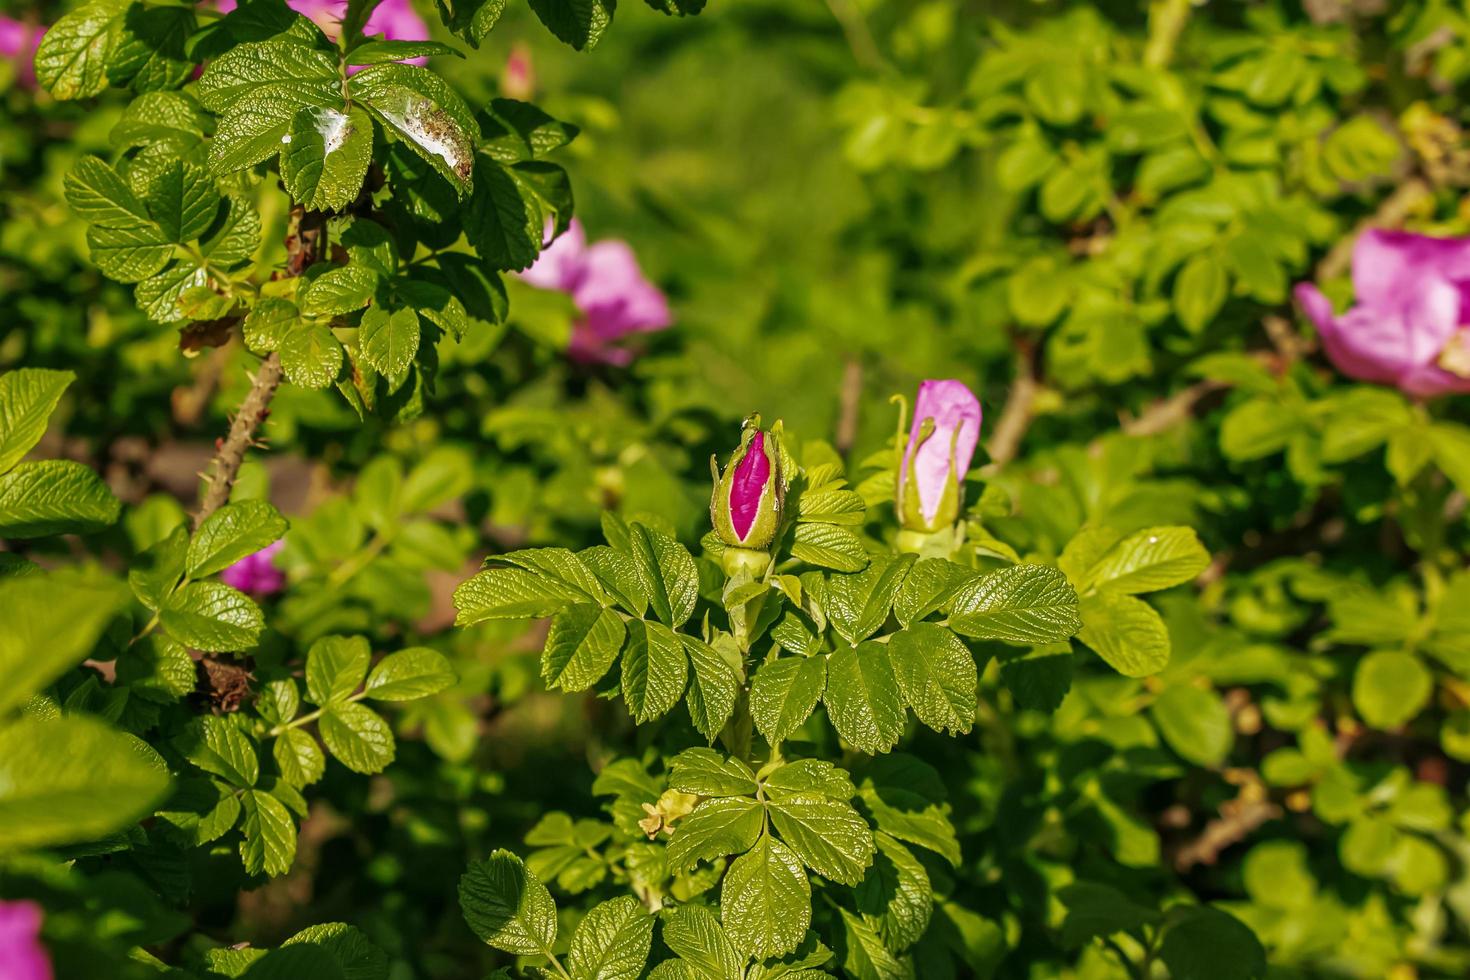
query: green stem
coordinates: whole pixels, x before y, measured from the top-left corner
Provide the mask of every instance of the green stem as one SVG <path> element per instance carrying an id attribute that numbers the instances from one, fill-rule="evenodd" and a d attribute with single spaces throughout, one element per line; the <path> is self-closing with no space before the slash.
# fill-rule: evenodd
<path id="1" fill-rule="evenodd" d="M 130 641 L 130 646 L 140 641 L 149 635 L 159 626 L 161 618 L 161 609 L 154 613 L 141 632 Z"/>
<path id="2" fill-rule="evenodd" d="M 318 719 L 325 713 L 328 707 L 320 707 L 316 710 L 300 716 L 288 722 L 284 722 L 273 727 L 267 731 L 265 737 L 276 737 L 291 729 L 298 728 Z M 366 697 L 366 690 L 347 697 L 342 703 L 356 703 Z"/>
<path id="3" fill-rule="evenodd" d="M 361 571 L 391 543 L 391 537 L 378 531 L 368 544 L 342 562 L 327 578 L 326 583 L 327 588 L 339 588 Z"/>
<path id="4" fill-rule="evenodd" d="M 571 977 L 567 970 L 563 967 L 554 953 L 548 948 L 542 951 L 548 959 L 551 965 L 559 975 L 567 980 L 571 980 Z"/>
<path id="5" fill-rule="evenodd" d="M 1159 69 L 1166 68 L 1172 62 L 1179 37 L 1187 23 L 1191 9 L 1191 0 L 1153 0 L 1150 6 L 1148 35 L 1144 55 L 1144 63 L 1148 68 Z"/>

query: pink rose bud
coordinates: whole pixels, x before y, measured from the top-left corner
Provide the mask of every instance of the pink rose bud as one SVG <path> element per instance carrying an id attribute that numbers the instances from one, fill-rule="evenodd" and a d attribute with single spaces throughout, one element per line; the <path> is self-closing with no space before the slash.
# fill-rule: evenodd
<path id="1" fill-rule="evenodd" d="M 711 520 L 717 534 L 728 547 L 758 551 L 767 548 L 775 537 L 784 503 L 786 477 L 782 469 L 779 442 L 779 424 L 769 432 L 760 430 L 758 416 L 747 421 L 740 446 L 732 456 L 723 473 L 719 473 L 716 459 L 710 460 L 716 485 L 711 500 Z"/>
<path id="2" fill-rule="evenodd" d="M 500 88 L 503 95 L 509 98 L 524 101 L 531 99 L 535 92 L 536 81 L 530 48 L 523 42 L 516 42 L 512 47 L 502 72 Z"/>
<path id="3" fill-rule="evenodd" d="M 284 574 L 275 565 L 273 560 L 283 547 L 285 542 L 278 540 L 265 548 L 236 562 L 222 571 L 219 576 L 224 583 L 243 592 L 256 596 L 267 596 L 281 591 L 285 584 Z"/>
<path id="4" fill-rule="evenodd" d="M 568 353 L 575 360 L 623 365 L 630 363 L 634 354 L 618 343 L 635 334 L 664 330 L 673 323 L 667 300 L 661 291 L 644 276 L 632 249 L 625 241 L 609 240 L 587 245 L 584 227 L 574 218 L 568 230 L 545 247 L 535 262 L 519 276 L 533 286 L 569 293 L 581 315 L 574 325 Z"/>
<path id="5" fill-rule="evenodd" d="M 926 380 L 919 386 L 908 443 L 901 461 L 897 486 L 897 508 L 901 525 L 907 530 L 933 532 L 953 524 L 958 517 L 963 499 L 962 485 L 978 442 L 982 418 L 980 402 L 967 386 L 958 380 Z"/>
<path id="6" fill-rule="evenodd" d="M 1297 284 L 1294 296 L 1318 330 L 1330 361 L 1345 375 L 1363 381 L 1395 386 L 1410 396 L 1423 397 L 1470 392 L 1470 248 L 1470 238 L 1453 239 L 1371 229 L 1362 233 L 1355 244 L 1352 267 L 1356 304 L 1341 316 L 1335 314 L 1330 302 L 1313 283 Z"/>
<path id="7" fill-rule="evenodd" d="M 53 973 L 47 952 L 39 939 L 43 916 L 40 906 L 30 901 L 0 902 L 0 980 L 53 980 Z"/>

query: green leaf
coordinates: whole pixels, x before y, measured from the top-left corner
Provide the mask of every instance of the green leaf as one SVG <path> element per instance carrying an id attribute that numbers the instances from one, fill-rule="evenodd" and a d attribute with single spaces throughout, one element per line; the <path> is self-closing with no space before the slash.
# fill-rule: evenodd
<path id="1" fill-rule="evenodd" d="M 335 703 L 326 709 L 319 723 L 320 732 L 328 751 L 351 770 L 364 774 L 373 774 L 383 771 L 395 758 L 395 741 L 391 730 L 385 720 L 375 712 L 358 703 Z"/>
<path id="2" fill-rule="evenodd" d="M 306 324 L 287 333 L 279 348 L 281 363 L 286 377 L 294 384 L 308 388 L 322 389 L 331 385 L 341 374 L 344 357 L 343 348 L 329 328 L 319 324 Z"/>
<path id="3" fill-rule="evenodd" d="M 1371 653 L 1360 659 L 1353 677 L 1352 696 L 1354 706 L 1365 721 L 1375 729 L 1386 730 L 1398 729 L 1411 720 L 1428 704 L 1434 688 L 1433 676 L 1419 657 L 1406 651 L 1385 650 Z"/>
<path id="4" fill-rule="evenodd" d="M 1058 896 L 1068 912 L 1062 926 L 1062 944 L 1069 948 L 1076 948 L 1093 939 L 1105 938 L 1121 932 L 1135 932 L 1158 922 L 1160 917 L 1157 912 L 1134 902 L 1112 886 L 1084 881 L 1079 881 L 1059 889 Z"/>
<path id="5" fill-rule="evenodd" d="M 557 120 L 532 104 L 511 99 L 499 98 L 492 100 L 479 118 L 484 137 L 481 149 L 500 163 L 509 164 L 543 157 L 571 142 L 579 133 L 578 127 Z"/>
<path id="6" fill-rule="evenodd" d="M 878 631 L 887 619 L 895 597 L 913 560 L 911 556 L 875 556 L 863 571 L 845 575 L 835 575 L 828 578 L 825 608 L 831 625 L 849 644 L 856 645 Z"/>
<path id="7" fill-rule="evenodd" d="M 767 662 L 757 669 L 750 687 L 750 709 L 756 727 L 770 745 L 779 745 L 804 723 L 814 709 L 827 684 L 827 664 L 824 656 L 788 657 Z"/>
<path id="8" fill-rule="evenodd" d="M 479 257 L 493 269 L 524 269 L 532 263 L 540 250 L 543 238 L 545 219 L 533 195 L 511 169 L 482 154 L 477 159 L 474 170 L 474 185 L 468 211 L 467 236 Z"/>
<path id="9" fill-rule="evenodd" d="M 895 678 L 907 704 L 913 708 L 920 721 L 937 731 L 961 734 L 969 732 L 975 718 L 978 677 L 973 655 L 949 630 L 934 624 L 920 623 L 891 637 L 888 647 Z"/>
<path id="10" fill-rule="evenodd" d="M 906 847 L 888 834 L 875 835 L 877 850 L 874 861 L 853 893 L 857 908 L 869 926 L 877 930 L 885 945 L 892 950 L 903 950 L 917 942 L 928 928 L 934 904 L 933 889 L 928 875 L 923 866 Z"/>
<path id="11" fill-rule="evenodd" d="M 219 115 L 216 136 L 210 141 L 209 164 L 211 172 L 220 176 L 249 167 L 279 154 L 298 111 L 304 108 L 329 108 L 345 111 L 340 87 L 341 81 L 335 58 L 295 34 L 287 33 L 265 40 L 237 45 L 208 63 L 198 83 L 199 98 L 205 108 Z"/>
<path id="12" fill-rule="evenodd" d="M 65 390 L 75 378 L 73 372 L 29 368 L 10 371 L 0 376 L 0 474 L 7 472 L 29 452 L 44 435 L 48 421 Z"/>
<path id="13" fill-rule="evenodd" d="M 447 44 L 424 40 L 405 40 L 388 39 L 368 42 L 353 47 L 348 54 L 348 65 L 361 66 L 426 57 L 447 56 L 465 57 L 460 50 Z"/>
<path id="14" fill-rule="evenodd" d="M 471 929 L 482 941 L 495 948 L 521 955 L 549 954 L 555 941 L 557 929 L 556 906 L 545 886 L 528 871 L 520 858 L 505 850 L 496 850 L 488 859 L 471 864 L 459 881 L 459 899 L 462 912 Z"/>
<path id="15" fill-rule="evenodd" d="M 458 678 L 448 660 L 437 651 L 424 647 L 413 647 L 392 654 L 382 659 L 367 678 L 364 694 L 375 700 L 398 701 L 414 700 L 440 692 L 456 684 Z"/>
<path id="16" fill-rule="evenodd" d="M 1228 710 L 1217 694 L 1189 685 L 1177 685 L 1167 689 L 1155 700 L 1150 709 L 1153 720 L 1169 746 L 1182 757 L 1195 765 L 1213 768 L 1223 763 L 1233 744 L 1233 724 Z"/>
<path id="17" fill-rule="evenodd" d="M 758 960 L 789 953 L 800 944 L 811 924 L 811 888 L 800 861 L 790 848 L 766 834 L 754 847 L 731 864 L 724 877 L 720 896 L 721 918 L 727 935 L 737 950 Z"/>
<path id="18" fill-rule="evenodd" d="M 1087 106 L 1090 81 L 1083 62 L 1075 59 L 1060 57 L 1040 61 L 1025 77 L 1024 90 L 1027 101 L 1045 123 L 1060 126 L 1070 126 L 1080 118 Z"/>
<path id="19" fill-rule="evenodd" d="M 1249 928 L 1228 913 L 1212 907 L 1201 906 L 1186 910 L 1174 920 L 1165 933 L 1160 949 L 1160 956 L 1175 980 L 1259 980 L 1266 975 L 1266 954 L 1260 942 Z"/>
<path id="20" fill-rule="evenodd" d="M 195 691 L 197 683 L 196 664 L 182 645 L 157 632 L 133 644 L 125 655 L 119 657 L 117 664 L 117 683 L 128 686 L 129 692 L 147 700 L 163 703 L 172 703 Z"/>
<path id="21" fill-rule="evenodd" d="M 297 830 L 291 815 L 283 803 L 271 795 L 259 790 L 250 790 L 240 796 L 244 811 L 242 826 L 244 838 L 240 845 L 240 852 L 246 872 L 251 875 L 264 873 L 274 878 L 288 872 L 295 857 L 297 842 Z"/>
<path id="22" fill-rule="evenodd" d="M 945 800 L 944 786 L 934 768 L 912 756 L 900 753 L 874 759 L 867 765 L 867 774 L 860 782 L 859 793 L 877 829 L 904 841 L 922 846 L 944 857 L 956 868 L 961 864 L 961 853 L 949 815 L 950 809 Z"/>
<path id="23" fill-rule="evenodd" d="M 962 587 L 953 598 L 950 624 L 954 631 L 970 637 L 1022 643 L 1045 643 L 1069 638 L 1081 628 L 1077 607 L 1077 595 L 1062 573 L 1056 569 L 1038 565 L 1014 565 L 975 579 Z"/>
<path id="24" fill-rule="evenodd" d="M 860 882 L 874 855 L 873 834 L 866 822 L 850 804 L 826 796 L 812 795 L 792 795 L 770 800 L 767 805 L 773 824 L 784 842 L 799 856 L 803 863 L 828 879 L 850 885 Z"/>
<path id="25" fill-rule="evenodd" d="M 462 196 L 470 191 L 478 127 L 469 108 L 447 83 L 435 73 L 417 66 L 384 62 L 362 70 L 348 80 L 348 90 L 354 100 L 366 106 L 381 123 L 459 190 Z"/>
<path id="26" fill-rule="evenodd" d="M 692 812 L 678 821 L 666 851 L 670 870 L 676 874 L 685 872 L 701 861 L 711 861 L 731 854 L 743 854 L 755 844 L 764 827 L 764 810 L 760 804 L 744 795 L 705 800 Z"/>
<path id="27" fill-rule="evenodd" d="M 42 690 L 65 671 L 79 664 L 92 652 L 106 624 L 121 605 L 123 597 L 118 591 L 62 583 L 42 574 L 0 580 L 0 609 L 5 610 L 0 622 L 0 692 L 0 716 L 23 703 Z"/>
<path id="28" fill-rule="evenodd" d="M 531 7 L 541 21 L 556 37 L 578 50 L 594 47 L 612 20 L 616 4 L 614 0 L 531 0 Z"/>
<path id="29" fill-rule="evenodd" d="M 1058 709 L 1071 687 L 1073 668 L 1073 655 L 1069 645 L 1057 644 L 1041 647 L 1021 655 L 1004 659 L 1001 664 L 1001 677 L 1021 708 L 1051 712 Z"/>
<path id="30" fill-rule="evenodd" d="M 299 728 L 293 728 L 285 731 L 278 737 L 272 747 L 275 760 L 283 778 L 292 785 L 302 787 L 317 782 L 325 773 L 325 757 L 319 744 L 309 733 Z"/>
<path id="31" fill-rule="evenodd" d="M 887 648 L 878 643 L 865 643 L 859 647 L 842 649 L 828 657 L 826 686 L 823 696 L 829 717 L 840 736 L 860 751 L 877 754 L 889 751 L 897 743 L 903 729 L 906 714 Z"/>
<path id="32" fill-rule="evenodd" d="M 114 86 L 127 86 L 139 92 L 176 88 L 186 82 L 195 65 L 185 52 L 187 42 L 198 26 L 194 11 L 187 7 L 155 6 L 134 3 L 129 6 L 117 28 L 106 63 L 107 80 Z"/>
<path id="33" fill-rule="evenodd" d="M 583 690 L 595 683 L 605 674 L 623 645 L 627 632 L 621 617 L 614 611 L 589 603 L 576 603 L 557 612 L 552 620 L 541 660 L 541 675 L 547 686 L 571 692 Z"/>
<path id="34" fill-rule="evenodd" d="M 152 175 L 148 182 L 144 200 L 150 216 L 162 231 L 167 241 L 181 243 L 196 240 L 205 234 L 218 217 L 222 200 L 212 179 L 201 169 L 179 160 L 174 160 Z"/>
<path id="35" fill-rule="evenodd" d="M 724 929 L 709 908 L 696 905 L 682 905 L 665 914 L 663 921 L 662 937 L 664 944 L 692 969 L 685 975 L 701 980 L 738 980 L 742 977 L 746 958 L 739 953 Z"/>
<path id="36" fill-rule="evenodd" d="M 800 759 L 782 765 L 764 779 L 763 788 L 772 799 L 785 796 L 819 794 L 841 802 L 849 801 L 857 793 L 849 775 L 846 771 L 824 760 L 814 759 Z"/>
<path id="37" fill-rule="evenodd" d="M 684 693 L 688 678 L 689 662 L 679 635 L 660 623 L 634 620 L 628 626 L 628 643 L 623 653 L 621 683 L 623 695 L 636 723 L 643 724 L 664 714 L 679 702 Z"/>
<path id="38" fill-rule="evenodd" d="M 879 934 L 862 919 L 845 909 L 840 909 L 844 930 L 845 954 L 843 960 L 843 968 L 847 974 L 859 980 L 912 980 L 912 973 L 888 950 Z"/>
<path id="39" fill-rule="evenodd" d="M 480 572 L 460 585 L 455 591 L 454 602 L 457 612 L 456 625 L 465 626 L 496 619 L 527 619 L 548 616 L 570 603 L 585 601 L 585 595 L 580 590 L 561 582 L 517 568 L 492 568 Z"/>
<path id="40" fill-rule="evenodd" d="M 1113 668 L 1126 677 L 1144 677 L 1161 671 L 1169 660 L 1171 649 L 1168 631 L 1159 615 L 1147 603 L 1131 596 L 1106 591 L 1087 596 L 1080 605 L 1083 627 L 1078 637 Z"/>
<path id="41" fill-rule="evenodd" d="M 167 767 L 155 752 L 133 736 L 123 734 L 92 718 L 79 715 L 53 719 L 23 718 L 0 728 L 0 854 L 96 839 L 129 826 L 162 802 L 170 787 Z"/>
<path id="42" fill-rule="evenodd" d="M 379 274 L 369 267 L 362 265 L 345 265 L 331 267 L 314 278 L 297 298 L 302 312 L 309 316 L 326 316 L 345 315 L 369 305 L 379 284 Z"/>
<path id="43" fill-rule="evenodd" d="M 1155 527 L 1136 532 L 1117 543 L 1089 569 L 1079 587 L 1104 586 L 1111 591 L 1129 594 L 1158 591 L 1193 580 L 1209 566 L 1209 555 L 1192 529 L 1184 527 Z"/>
<path id="44" fill-rule="evenodd" d="M 360 323 L 359 346 L 361 359 L 386 378 L 390 391 L 396 390 L 405 381 L 419 347 L 421 332 L 419 318 L 414 310 L 405 308 L 390 312 L 377 305 L 365 312 Z"/>
<path id="45" fill-rule="evenodd" d="M 1175 312 L 1181 324 L 1192 333 L 1199 334 L 1215 318 L 1228 295 L 1228 280 L 1223 264 L 1217 255 L 1206 252 L 1195 255 L 1183 267 L 1175 280 L 1172 298 Z"/>
<path id="46" fill-rule="evenodd" d="M 257 692 L 255 703 L 257 710 L 265 721 L 272 725 L 280 725 L 294 720 L 300 711 L 301 705 L 299 687 L 295 678 L 287 676 L 266 681 Z"/>
<path id="47" fill-rule="evenodd" d="M 1434 452 L 1434 459 L 1437 465 L 1461 493 L 1470 494 L 1470 428 L 1450 422 L 1435 422 L 1430 429 L 1430 438 Z"/>
<path id="48" fill-rule="evenodd" d="M 327 951 L 341 968 L 344 980 L 387 980 L 389 973 L 388 956 L 369 940 L 365 934 L 356 928 L 339 922 L 331 922 L 307 927 L 283 942 L 283 949 L 306 944 Z"/>
<path id="49" fill-rule="evenodd" d="M 711 797 L 750 796 L 755 794 L 757 788 L 754 774 L 742 761 L 733 757 L 727 757 L 712 748 L 694 747 L 681 752 L 670 761 L 669 787 L 678 791 Z"/>
<path id="50" fill-rule="evenodd" d="M 577 556 L 587 568 L 591 570 L 607 592 L 632 615 L 642 618 L 647 611 L 649 602 L 649 589 L 642 576 L 639 563 L 629 555 L 602 544 L 580 552 Z"/>
<path id="51" fill-rule="evenodd" d="M 122 0 L 94 0 L 61 17 L 46 33 L 36 51 L 35 69 L 38 82 L 58 100 L 72 100 L 95 96 L 107 88 L 106 64 L 114 46 L 122 17 L 128 5 Z"/>
<path id="52" fill-rule="evenodd" d="M 93 470 L 80 463 L 67 460 L 45 460 L 20 463 L 0 477 L 0 538 L 18 539 L 40 537 L 66 533 L 91 533 L 116 523 L 122 505 Z"/>
<path id="53" fill-rule="evenodd" d="M 693 614 L 698 596 L 698 573 L 692 557 L 682 544 L 659 531 L 640 523 L 629 526 L 634 558 L 639 561 L 645 581 L 649 584 L 650 603 L 658 618 L 674 629 L 679 629 Z"/>
<path id="54" fill-rule="evenodd" d="M 224 718 L 215 715 L 197 719 L 175 741 L 175 747 L 191 762 L 206 772 L 219 777 L 234 786 L 243 789 L 255 786 L 259 777 L 259 763 L 254 743 L 240 728 Z"/>
<path id="55" fill-rule="evenodd" d="M 594 906 L 582 920 L 572 938 L 567 966 L 573 980 L 635 980 L 641 975 L 651 948 L 654 920 L 633 896 L 621 896 Z"/>
<path id="56" fill-rule="evenodd" d="M 188 554 L 188 528 L 181 525 L 173 529 L 173 533 L 140 555 L 128 571 L 128 584 L 139 601 L 154 611 L 160 610 L 184 575 L 185 558 Z"/>
<path id="57" fill-rule="evenodd" d="M 695 728 L 711 742 L 722 731 L 733 712 L 741 688 L 742 680 L 740 669 L 719 651 L 695 638 L 681 634 L 680 638 L 690 659 L 691 668 L 686 698 L 686 705 Z M 733 643 L 727 635 L 722 640 L 727 647 L 733 647 Z M 738 663 L 738 651 L 734 651 L 735 659 Z"/>
<path id="58" fill-rule="evenodd" d="M 343 209 L 359 196 L 372 155 L 373 141 L 372 123 L 367 113 L 356 105 L 345 111 L 338 108 L 315 106 L 301 108 L 293 116 L 279 156 L 282 180 L 293 201 L 313 210 L 335 211 Z"/>
<path id="59" fill-rule="evenodd" d="M 579 556 L 564 548 L 524 549 L 493 557 L 493 561 L 515 565 L 534 573 L 566 589 L 568 594 L 576 597 L 581 601 L 590 601 L 605 607 L 612 604 L 613 598 L 590 567 Z"/>
<path id="60" fill-rule="evenodd" d="M 851 490 L 827 490 L 803 493 L 799 499 L 797 520 L 803 522 L 817 522 L 848 525 L 859 525 L 863 523 L 866 510 L 866 505 L 861 495 Z"/>
<path id="61" fill-rule="evenodd" d="M 193 649 L 209 652 L 239 651 L 253 649 L 264 626 L 263 614 L 257 604 L 244 594 L 220 582 L 189 582 L 171 595 L 160 612 L 162 627 L 175 639 Z"/>
<path id="62" fill-rule="evenodd" d="M 912 565 L 893 603 L 893 611 L 901 625 L 907 627 L 946 605 L 960 587 L 977 576 L 974 570 L 944 559 L 923 558 Z"/>
<path id="63" fill-rule="evenodd" d="M 868 555 L 859 537 L 848 528 L 824 523 L 805 523 L 797 525 L 791 550 L 792 556 L 811 565 L 843 572 L 858 572 L 868 564 Z"/>
<path id="64" fill-rule="evenodd" d="M 323 706 L 344 701 L 363 684 L 371 661 L 371 649 L 365 637 L 326 636 L 315 641 L 308 652 L 305 671 L 307 697 L 312 703 Z"/>
<path id="65" fill-rule="evenodd" d="M 186 568 L 191 577 L 198 578 L 214 574 L 242 559 L 263 549 L 283 536 L 287 528 L 287 522 L 271 504 L 261 500 L 245 500 L 224 505 L 209 516 L 195 532 L 188 546 Z"/>

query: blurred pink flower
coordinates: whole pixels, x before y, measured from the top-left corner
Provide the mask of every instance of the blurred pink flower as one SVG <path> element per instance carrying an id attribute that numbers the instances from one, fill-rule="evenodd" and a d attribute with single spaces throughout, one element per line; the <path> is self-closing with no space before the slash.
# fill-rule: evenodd
<path id="1" fill-rule="evenodd" d="M 897 509 L 904 528 L 932 532 L 954 523 L 963 502 L 963 483 L 977 446 L 982 420 L 982 411 L 978 399 L 964 383 L 957 380 L 924 380 L 918 389 L 909 439 L 901 461 L 897 490 Z"/>
<path id="2" fill-rule="evenodd" d="M 1312 282 L 1296 285 L 1295 298 L 1318 328 L 1328 357 L 1342 373 L 1359 380 L 1395 386 L 1411 396 L 1424 397 L 1470 392 L 1470 239 L 1439 238 L 1403 232 L 1368 230 L 1355 243 L 1352 272 L 1357 304 L 1339 317 L 1328 300 Z"/>
<path id="3" fill-rule="evenodd" d="M 39 938 L 43 915 L 40 905 L 29 901 L 0 902 L 0 980 L 53 980 L 53 974 L 47 953 Z"/>
<path id="4" fill-rule="evenodd" d="M 25 86 L 32 87 L 35 81 L 34 58 L 36 50 L 45 31 L 41 26 L 5 16 L 0 16 L 0 58 L 11 61 L 15 68 L 16 78 Z"/>
<path id="5" fill-rule="evenodd" d="M 281 591 L 285 584 L 285 577 L 281 570 L 275 566 L 273 559 L 284 546 L 284 541 L 278 540 L 265 548 L 244 558 L 223 570 L 220 574 L 221 580 L 226 584 L 243 592 L 257 596 L 266 596 Z"/>
<path id="6" fill-rule="evenodd" d="M 622 366 L 632 362 L 633 352 L 616 345 L 618 341 L 633 334 L 663 330 L 673 323 L 664 293 L 644 277 L 632 248 L 624 241 L 608 240 L 588 245 L 583 227 L 575 218 L 567 231 L 550 243 L 532 266 L 520 273 L 521 279 L 535 286 L 569 293 L 582 316 L 575 325 L 568 351 L 573 359 L 607 363 Z"/>
<path id="7" fill-rule="evenodd" d="M 415 10 L 410 0 L 383 0 L 373 12 L 365 26 L 364 34 L 369 37 L 381 35 L 388 40 L 425 40 L 429 38 L 428 25 Z M 336 40 L 339 27 L 347 5 L 347 0 L 287 0 L 287 5 L 298 13 L 311 19 L 332 39 Z M 217 8 L 226 13 L 236 8 L 236 0 L 218 0 Z M 424 65 L 426 58 L 409 59 L 407 63 Z"/>
<path id="8" fill-rule="evenodd" d="M 525 42 L 516 42 L 512 47 L 503 69 L 500 84 L 502 94 L 508 98 L 523 101 L 527 101 L 534 95 L 536 80 L 530 48 Z"/>

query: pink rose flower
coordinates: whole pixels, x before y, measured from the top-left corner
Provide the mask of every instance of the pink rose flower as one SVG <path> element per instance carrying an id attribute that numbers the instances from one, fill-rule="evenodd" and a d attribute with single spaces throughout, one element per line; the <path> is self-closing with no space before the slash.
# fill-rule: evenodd
<path id="1" fill-rule="evenodd" d="M 1448 239 L 1401 232 L 1367 230 L 1356 241 L 1352 266 L 1356 305 L 1339 317 L 1328 300 L 1313 283 L 1298 284 L 1293 294 L 1318 330 L 1328 357 L 1341 372 L 1358 380 L 1395 386 L 1415 398 L 1470 392 L 1470 238 Z"/>
<path id="2" fill-rule="evenodd" d="M 381 36 L 387 40 L 427 40 L 429 36 L 428 26 L 412 5 L 411 0 L 384 0 L 374 10 L 364 28 L 364 34 L 369 37 Z M 335 42 L 347 5 L 347 0 L 288 0 L 289 7 L 317 24 Z M 220 11 L 227 13 L 235 8 L 237 0 L 218 0 L 217 6 Z M 424 65 L 426 58 L 408 59 L 407 63 Z"/>
<path id="3" fill-rule="evenodd" d="M 519 274 L 523 280 L 535 286 L 568 293 L 580 312 L 569 346 L 569 355 L 579 361 L 627 365 L 634 354 L 617 343 L 630 335 L 666 329 L 673 323 L 666 297 L 659 289 L 644 277 L 632 248 L 624 241 L 608 240 L 588 245 L 582 224 L 574 219 L 569 229 L 545 247 L 535 263 Z"/>
<path id="4" fill-rule="evenodd" d="M 54 980 L 49 957 L 40 940 L 40 932 L 43 916 L 40 906 L 30 901 L 0 902 L 0 980 Z"/>
<path id="5" fill-rule="evenodd" d="M 285 542 L 278 540 L 265 548 L 238 561 L 221 572 L 220 577 L 224 583 L 245 593 L 257 596 L 267 596 L 281 591 L 285 584 L 284 574 L 275 565 L 273 560 L 283 547 Z"/>
<path id="6" fill-rule="evenodd" d="M 908 443 L 901 461 L 897 490 L 897 507 L 901 522 L 906 529 L 932 532 L 953 524 L 958 517 L 963 498 L 962 486 L 978 443 L 982 419 L 980 402 L 966 385 L 956 380 L 926 380 L 919 386 Z"/>
<path id="7" fill-rule="evenodd" d="M 0 57 L 14 64 L 17 80 L 26 87 L 33 87 L 35 82 L 34 57 L 45 30 L 42 26 L 0 15 Z"/>
<path id="8" fill-rule="evenodd" d="M 523 42 L 516 42 L 512 47 L 503 69 L 500 84 L 502 94 L 506 97 L 527 102 L 533 96 L 536 85 L 536 76 L 533 68 L 530 47 Z"/>

